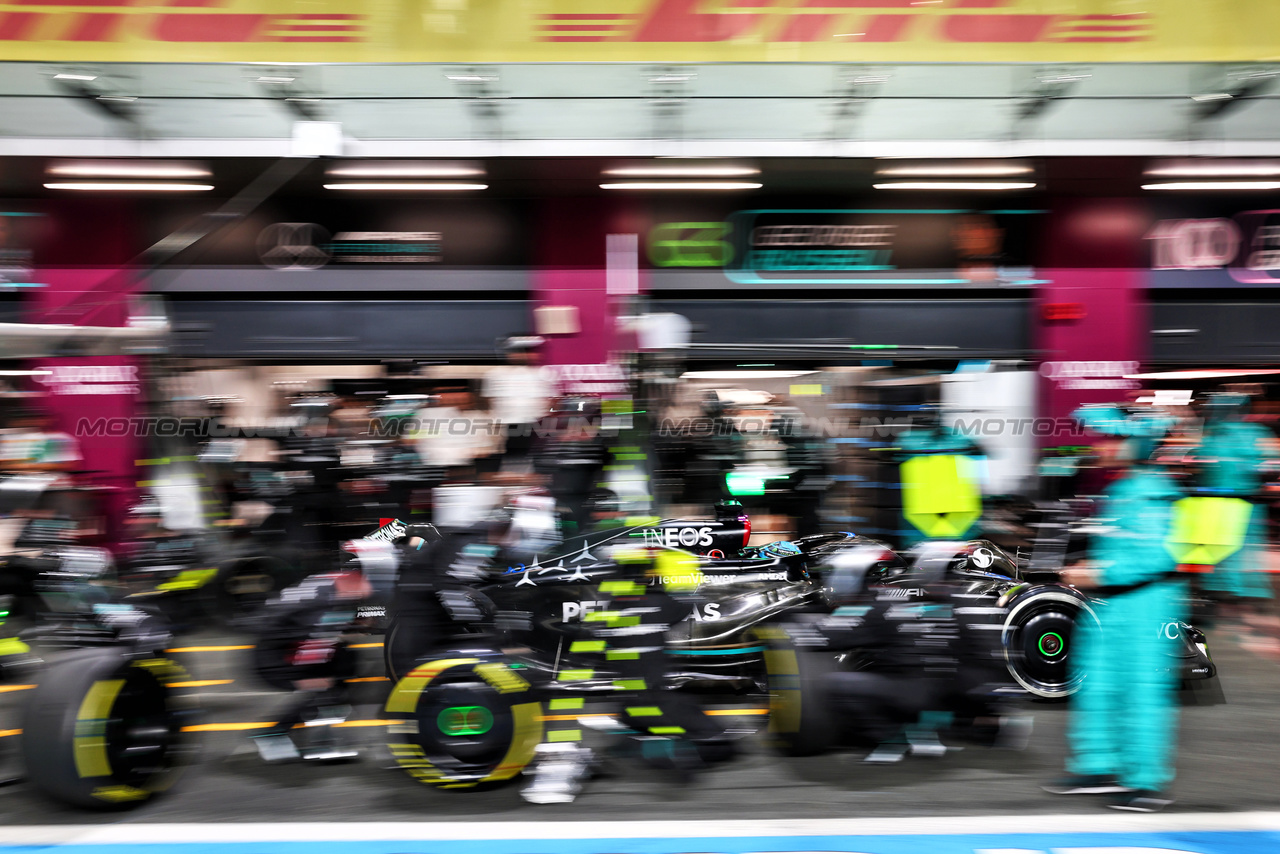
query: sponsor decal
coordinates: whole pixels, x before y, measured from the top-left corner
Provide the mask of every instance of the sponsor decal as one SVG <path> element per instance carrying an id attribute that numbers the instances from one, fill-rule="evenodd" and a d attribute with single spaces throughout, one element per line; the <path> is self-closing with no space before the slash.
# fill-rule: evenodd
<path id="1" fill-rule="evenodd" d="M 137 395 L 140 389 L 137 366 L 132 365 L 61 365 L 36 367 L 37 371 L 46 372 L 37 376 L 37 381 L 46 386 L 51 393 L 58 395 Z"/>
<path id="2" fill-rule="evenodd" d="M 580 620 L 585 618 L 587 614 L 603 610 L 609 602 L 600 600 L 586 600 L 582 601 L 562 603 L 562 613 L 561 618 L 564 623 L 573 620 Z"/>
<path id="3" fill-rule="evenodd" d="M 379 529 L 364 539 L 379 541 L 392 541 L 397 540 L 403 537 L 407 530 L 406 524 L 399 520 L 391 519 L 393 520 L 379 520 L 385 522 Z"/>
<path id="4" fill-rule="evenodd" d="M 1152 281 L 1157 286 L 1198 286 L 1269 285 L 1280 281 L 1280 209 L 1243 211 L 1230 218 L 1176 219 L 1158 221 L 1145 237 L 1151 244 L 1151 270 L 1163 273 Z M 1181 278 L 1166 271 L 1212 271 L 1219 274 L 1207 281 L 1203 277 Z"/>
<path id="5" fill-rule="evenodd" d="M 643 532 L 646 546 L 663 546 L 671 548 L 710 547 L 714 541 L 712 535 L 713 528 L 709 526 L 688 526 L 686 527 L 667 527 L 655 529 L 648 529 Z"/>
<path id="6" fill-rule="evenodd" d="M 427 56 L 440 63 L 607 61 L 679 63 L 694 57 L 705 62 L 1080 62 L 1129 60 L 1137 46 L 1146 62 L 1254 62 L 1268 59 L 1260 41 L 1232 36 L 1244 25 L 1268 33 L 1278 22 L 1273 3 L 1266 0 L 1238 0 L 1209 14 L 1200 1 L 1168 0 L 1138 8 L 1101 4 L 1047 4 L 1038 0 L 545 0 L 541 2 L 433 3 L 411 22 L 399 4 L 358 4 L 336 0 L 111 0 L 93 5 L 84 0 L 10 0 L 0 6 L 0 60 L 92 62 L 259 62 L 285 66 L 293 62 L 416 62 Z M 1226 20 L 1220 27 L 1205 27 L 1214 15 Z"/>

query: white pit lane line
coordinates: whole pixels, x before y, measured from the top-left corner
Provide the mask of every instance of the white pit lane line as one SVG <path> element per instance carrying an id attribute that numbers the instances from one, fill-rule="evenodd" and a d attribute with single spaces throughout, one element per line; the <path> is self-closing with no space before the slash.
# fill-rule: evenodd
<path id="1" fill-rule="evenodd" d="M 3 831 L 0 849 L 20 846 L 262 843 L 274 842 L 447 841 L 514 840 L 721 839 L 771 837 L 974 835 L 984 836 L 1121 833 L 1280 832 L 1280 812 L 1127 814 L 1099 812 L 1095 814 L 833 819 L 814 820 L 582 821 L 219 823 L 7 826 Z"/>

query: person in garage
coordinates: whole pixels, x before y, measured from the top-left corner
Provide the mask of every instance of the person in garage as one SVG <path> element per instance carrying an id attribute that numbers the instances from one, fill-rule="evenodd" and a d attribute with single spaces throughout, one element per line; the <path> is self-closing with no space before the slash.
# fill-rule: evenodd
<path id="1" fill-rule="evenodd" d="M 1087 429 L 1106 438 L 1095 446 L 1100 465 L 1117 472 L 1106 491 L 1100 517 L 1111 521 L 1090 540 L 1088 561 L 1063 570 L 1062 580 L 1106 600 L 1106 606 L 1096 609 L 1097 619 L 1077 623 L 1072 664 L 1089 676 L 1071 698 L 1066 776 L 1043 787 L 1055 794 L 1109 794 L 1111 808 L 1142 812 L 1155 812 L 1173 802 L 1169 792 L 1174 776 L 1177 715 L 1177 673 L 1168 663 L 1174 641 L 1165 628 L 1181 618 L 1186 602 L 1186 588 L 1169 547 L 1172 532 L 1173 504 L 1181 496 L 1167 475 L 1149 461 L 1158 442 L 1174 421 L 1153 408 L 1127 412 L 1115 406 L 1085 406 L 1074 415 Z"/>
<path id="2" fill-rule="evenodd" d="M 950 575 L 949 566 L 965 557 L 950 543 L 927 544 L 915 557 L 916 589 L 909 599 L 898 588 L 866 586 L 869 563 L 855 552 L 835 556 L 827 571 L 839 574 L 844 593 L 852 603 L 815 622 L 796 622 L 788 629 L 797 647 L 835 651 L 859 651 L 865 666 L 857 670 L 833 672 L 825 678 L 825 693 L 846 733 L 858 744 L 872 748 L 865 761 L 873 764 L 898 762 L 909 754 L 942 755 L 947 749 L 938 738 L 938 728 L 950 722 L 956 735 L 990 746 L 1022 748 L 1029 733 L 1029 718 L 1013 714 L 999 698 L 998 689 L 1008 681 L 1007 671 L 1001 672 L 991 626 L 999 627 L 1001 609 L 990 607 Z"/>
<path id="3" fill-rule="evenodd" d="M 1264 480 L 1276 455 L 1276 438 L 1264 425 L 1245 420 L 1250 410 L 1250 400 L 1245 394 L 1217 393 L 1209 396 L 1204 405 L 1205 428 L 1195 457 L 1199 468 L 1195 492 L 1199 494 L 1243 499 L 1251 505 L 1242 545 L 1216 565 L 1212 572 L 1205 573 L 1201 581 L 1202 589 L 1218 598 L 1233 598 L 1248 603 L 1263 602 L 1271 597 L 1270 580 L 1265 570 L 1266 508 L 1259 500 Z"/>

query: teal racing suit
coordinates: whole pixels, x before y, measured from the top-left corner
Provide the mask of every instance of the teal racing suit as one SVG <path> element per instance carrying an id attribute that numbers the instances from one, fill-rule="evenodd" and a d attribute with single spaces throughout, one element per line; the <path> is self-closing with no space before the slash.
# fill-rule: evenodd
<path id="1" fill-rule="evenodd" d="M 1073 666 L 1086 675 L 1079 691 L 1072 696 L 1067 738 L 1072 752 L 1067 768 L 1071 774 L 1110 776 L 1131 789 L 1162 791 L 1173 781 L 1176 744 L 1178 671 L 1173 653 L 1186 598 L 1185 582 L 1176 575 L 1176 562 L 1164 545 L 1170 533 L 1173 502 L 1181 496 L 1166 475 L 1139 465 L 1110 486 L 1101 515 L 1108 523 L 1108 530 L 1093 537 L 1089 557 L 1099 568 L 1099 588 L 1092 592 L 1104 601 L 1095 607 L 1096 621 L 1082 614 L 1074 632 Z"/>
<path id="2" fill-rule="evenodd" d="M 1269 578 L 1265 570 L 1266 507 L 1256 501 L 1261 485 L 1261 473 L 1265 465 L 1271 431 L 1259 424 L 1241 421 L 1222 421 L 1207 428 L 1199 452 L 1210 458 L 1202 468 L 1200 486 L 1208 494 L 1242 498 L 1250 501 L 1252 508 L 1242 547 L 1224 559 L 1202 581 L 1204 590 L 1250 598 L 1267 598 L 1271 596 Z"/>

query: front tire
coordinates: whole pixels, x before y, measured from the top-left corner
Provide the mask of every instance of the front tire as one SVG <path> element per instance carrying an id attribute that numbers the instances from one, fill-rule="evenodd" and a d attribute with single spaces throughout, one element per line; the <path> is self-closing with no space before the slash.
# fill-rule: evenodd
<path id="1" fill-rule="evenodd" d="M 1066 698 L 1078 690 L 1086 675 L 1074 672 L 1070 664 L 1076 623 L 1082 619 L 1097 620 L 1096 614 L 1084 598 L 1067 590 L 1041 589 L 1027 594 L 1016 601 L 1005 618 L 1001 636 L 1002 649 L 1009 672 L 1016 682 L 1031 694 L 1039 698 L 1057 700 Z"/>
<path id="2" fill-rule="evenodd" d="M 396 684 L 385 706 L 386 717 L 402 721 L 389 727 L 389 747 L 400 768 L 420 782 L 447 788 L 465 788 L 508 780 L 520 773 L 532 760 L 543 735 L 542 704 L 534 698 L 532 686 L 499 656 L 437 658 L 415 666 Z"/>

